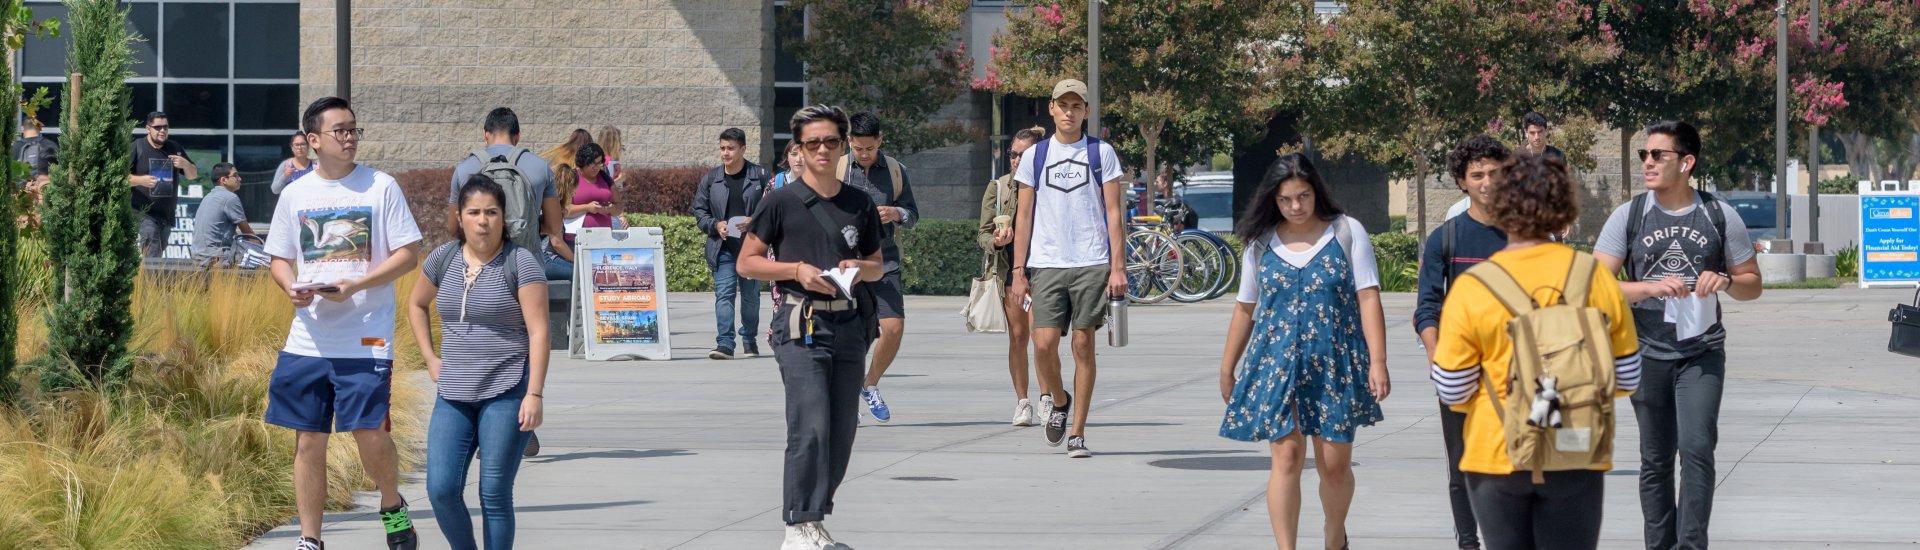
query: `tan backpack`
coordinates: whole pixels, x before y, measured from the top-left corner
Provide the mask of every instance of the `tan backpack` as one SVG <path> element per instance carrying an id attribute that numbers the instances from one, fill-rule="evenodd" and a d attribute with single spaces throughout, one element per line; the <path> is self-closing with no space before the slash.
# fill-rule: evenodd
<path id="1" fill-rule="evenodd" d="M 1513 316 L 1506 326 L 1514 350 L 1509 368 L 1509 395 L 1500 396 L 1490 378 L 1481 377 L 1503 427 L 1509 456 L 1515 471 L 1532 471 L 1534 483 L 1544 483 L 1543 472 L 1584 470 L 1611 462 L 1614 425 L 1615 374 L 1608 319 L 1601 310 L 1586 305 L 1597 261 L 1589 254 L 1576 252 L 1558 303 L 1540 304 L 1505 269 L 1493 262 L 1483 262 L 1464 273 L 1480 281 Z"/>

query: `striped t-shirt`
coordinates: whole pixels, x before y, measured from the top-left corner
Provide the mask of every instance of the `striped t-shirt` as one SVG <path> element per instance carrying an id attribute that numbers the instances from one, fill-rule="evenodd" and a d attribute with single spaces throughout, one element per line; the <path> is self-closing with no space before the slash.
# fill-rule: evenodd
<path id="1" fill-rule="evenodd" d="M 519 286 L 546 283 L 544 266 L 525 248 L 511 247 L 510 254 L 501 253 L 482 267 L 471 289 L 467 289 L 467 264 L 458 242 L 450 242 L 441 247 L 451 258 L 441 278 L 436 297 L 436 308 L 442 320 L 441 369 L 438 384 L 438 396 L 450 401 L 473 402 L 495 397 L 518 385 L 528 373 L 529 341 L 527 327 L 515 289 L 509 289 L 504 269 L 517 269 Z"/>

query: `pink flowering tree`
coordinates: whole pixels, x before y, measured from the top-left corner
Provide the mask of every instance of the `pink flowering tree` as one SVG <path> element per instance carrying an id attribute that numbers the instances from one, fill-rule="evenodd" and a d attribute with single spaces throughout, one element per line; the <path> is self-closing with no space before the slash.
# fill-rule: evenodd
<path id="1" fill-rule="evenodd" d="M 797 57 L 806 64 L 811 102 L 838 105 L 852 112 L 871 111 L 880 117 L 885 128 L 887 154 L 899 156 L 963 142 L 977 132 L 955 120 L 934 120 L 935 114 L 968 91 L 973 67 L 964 42 L 957 40 L 971 2 L 964 0 L 887 0 L 860 2 L 825 0 L 794 0 L 786 12 L 792 16 L 808 12 L 810 27 L 803 37 L 785 36 Z M 796 23 L 781 28 L 800 28 Z"/>

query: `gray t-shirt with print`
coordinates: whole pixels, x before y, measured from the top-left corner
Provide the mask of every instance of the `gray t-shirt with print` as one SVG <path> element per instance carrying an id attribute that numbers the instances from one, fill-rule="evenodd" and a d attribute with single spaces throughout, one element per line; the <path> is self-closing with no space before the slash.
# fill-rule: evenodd
<path id="1" fill-rule="evenodd" d="M 201 201 L 196 213 L 191 250 L 195 257 L 223 257 L 228 254 L 239 224 L 247 221 L 242 202 L 236 194 L 223 187 L 215 187 Z"/>
<path id="2" fill-rule="evenodd" d="M 1715 200 L 1725 220 L 1725 235 L 1717 235 L 1711 217 L 1696 194 L 1693 204 L 1678 211 L 1667 210 L 1649 195 L 1638 232 L 1630 241 L 1626 234 L 1632 202 L 1619 206 L 1609 217 L 1596 242 L 1595 252 L 1623 258 L 1629 281 L 1658 281 L 1670 276 L 1680 277 L 1691 287 L 1703 271 L 1727 272 L 1729 267 L 1754 259 L 1755 251 L 1746 227 L 1734 207 L 1721 200 Z M 1632 305 L 1643 356 L 1674 361 L 1723 347 L 1726 334 L 1716 315 L 1715 325 L 1700 336 L 1682 341 L 1678 339 L 1676 325 L 1665 320 L 1665 302 L 1661 299 L 1647 299 Z"/>

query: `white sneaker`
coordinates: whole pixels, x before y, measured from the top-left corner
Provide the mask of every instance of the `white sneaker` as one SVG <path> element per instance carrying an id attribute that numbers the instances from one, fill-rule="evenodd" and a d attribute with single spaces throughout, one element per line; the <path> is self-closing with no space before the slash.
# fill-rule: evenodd
<path id="1" fill-rule="evenodd" d="M 811 532 L 806 526 L 811 525 L 811 522 L 806 523 L 787 525 L 785 531 L 785 536 L 780 550 L 822 550 L 822 546 L 814 539 Z"/>
<path id="2" fill-rule="evenodd" d="M 1016 406 L 1011 426 L 1025 427 L 1033 425 L 1033 413 L 1034 409 L 1030 401 L 1026 399 L 1021 399 Z"/>
<path id="3" fill-rule="evenodd" d="M 1033 411 L 1034 418 L 1040 421 L 1044 421 L 1050 413 L 1054 403 L 1053 399 L 1050 394 L 1043 394 L 1042 398 L 1034 404 Z"/>
<path id="4" fill-rule="evenodd" d="M 843 543 L 836 542 L 826 530 L 823 523 L 818 521 L 814 522 L 810 522 L 815 539 L 823 550 L 852 550 L 851 547 Z"/>

